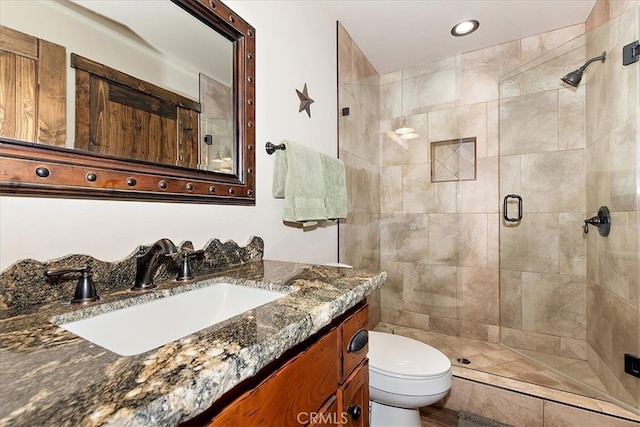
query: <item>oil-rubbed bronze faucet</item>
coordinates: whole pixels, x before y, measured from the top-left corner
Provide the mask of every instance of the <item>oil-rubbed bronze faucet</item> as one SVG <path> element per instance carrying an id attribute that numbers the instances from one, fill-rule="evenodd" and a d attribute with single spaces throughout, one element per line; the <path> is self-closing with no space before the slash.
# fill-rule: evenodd
<path id="1" fill-rule="evenodd" d="M 79 273 L 81 274 L 74 293 L 74 297 L 70 302 L 74 304 L 85 304 L 98 301 L 99 297 L 95 287 L 95 284 L 92 278 L 92 274 L 91 267 L 87 265 L 75 268 L 52 268 L 45 271 L 44 275 L 47 277 L 59 278 L 61 276 L 74 273 Z"/>
<path id="2" fill-rule="evenodd" d="M 153 276 L 160 264 L 160 259 L 166 255 L 176 253 L 177 249 L 171 240 L 164 238 L 154 243 L 151 248 L 137 258 L 137 266 L 135 283 L 131 290 L 134 291 L 148 290 L 157 287 L 153 282 Z"/>

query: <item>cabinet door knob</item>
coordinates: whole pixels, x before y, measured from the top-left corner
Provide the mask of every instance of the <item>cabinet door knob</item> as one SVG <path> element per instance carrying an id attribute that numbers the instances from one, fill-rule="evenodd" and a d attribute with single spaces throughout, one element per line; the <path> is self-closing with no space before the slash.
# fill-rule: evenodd
<path id="1" fill-rule="evenodd" d="M 361 415 L 362 411 L 360 405 L 353 405 L 355 406 L 350 406 L 347 408 L 347 412 L 352 416 L 353 420 L 358 420 Z"/>

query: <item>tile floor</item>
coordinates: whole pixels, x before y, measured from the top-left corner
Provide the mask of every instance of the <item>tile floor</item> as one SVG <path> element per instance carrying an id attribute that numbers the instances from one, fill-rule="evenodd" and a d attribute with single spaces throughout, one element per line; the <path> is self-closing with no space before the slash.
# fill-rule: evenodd
<path id="1" fill-rule="evenodd" d="M 605 387 L 586 362 L 567 358 L 532 352 L 517 352 L 493 343 L 446 335 L 384 323 L 380 323 L 373 330 L 395 333 L 422 341 L 438 349 L 448 356 L 452 363 L 454 377 L 485 384 L 549 401 L 584 409 L 590 413 L 597 413 L 615 416 L 639 422 L 640 416 L 604 399 L 603 394 Z M 436 405 L 432 408 L 421 408 L 423 427 L 445 427 L 457 425 L 457 412 L 448 410 L 442 413 L 441 408 Z M 579 372 L 581 383 L 564 376 L 562 372 L 569 374 Z M 537 356 L 546 366 L 528 358 Z M 458 358 L 467 358 L 470 364 L 459 363 Z"/>
<path id="2" fill-rule="evenodd" d="M 465 338 L 434 333 L 390 324 L 381 323 L 376 326 L 375 330 L 394 333 L 413 338 L 426 343 L 436 348 L 449 357 L 453 366 L 474 370 L 576 394 L 589 397 L 600 397 L 599 392 L 606 392 L 605 387 L 595 374 L 586 361 L 581 361 L 573 359 L 528 351 L 520 353 L 496 344 Z M 560 372 L 566 373 L 579 372 L 582 379 L 586 386 L 565 377 Z M 547 366 L 533 361 L 529 357 L 535 357 L 544 362 Z M 463 364 L 458 361 L 459 357 L 469 360 L 470 364 Z"/>

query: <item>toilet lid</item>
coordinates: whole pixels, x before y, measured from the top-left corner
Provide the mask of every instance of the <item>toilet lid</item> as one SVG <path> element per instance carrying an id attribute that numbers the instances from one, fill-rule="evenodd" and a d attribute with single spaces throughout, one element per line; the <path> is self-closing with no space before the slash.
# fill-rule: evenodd
<path id="1" fill-rule="evenodd" d="M 393 376 L 403 376 L 413 378 L 425 378 L 441 376 L 447 373 L 451 367 L 450 359 L 438 350 L 422 342 L 402 336 L 373 331 L 369 331 L 369 351 L 368 356 L 370 369 Z"/>

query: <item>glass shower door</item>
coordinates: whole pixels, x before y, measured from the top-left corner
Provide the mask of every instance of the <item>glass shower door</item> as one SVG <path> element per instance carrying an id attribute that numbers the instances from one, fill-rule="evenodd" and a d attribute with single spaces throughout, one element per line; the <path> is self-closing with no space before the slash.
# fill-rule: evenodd
<path id="1" fill-rule="evenodd" d="M 500 84 L 499 114 L 501 223 L 500 230 L 500 343 L 585 385 L 572 391 L 608 397 L 631 408 L 638 408 L 638 379 L 623 373 L 624 352 L 639 352 L 638 275 L 638 153 L 640 149 L 638 126 L 638 66 L 623 67 L 620 57 L 622 46 L 638 38 L 639 8 L 635 7 L 504 77 Z M 612 219 L 610 236 L 601 236 L 593 226 L 587 235 L 584 231 L 585 219 L 593 217 L 601 206 L 609 206 Z M 591 64 L 577 89 L 564 83 L 559 78 L 603 52 L 607 51 L 607 61 Z M 542 385 L 564 389 L 573 387 L 554 378 L 540 378 Z"/>

